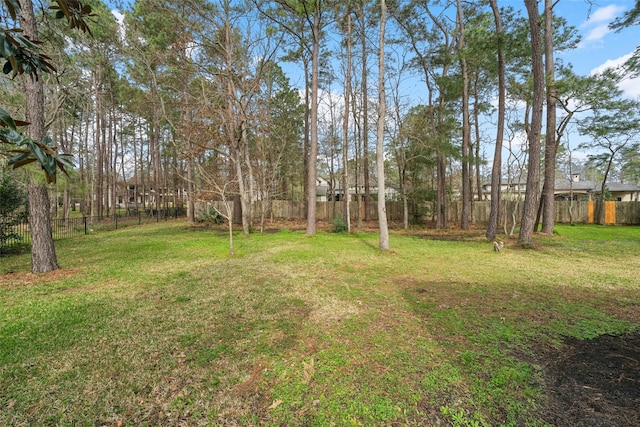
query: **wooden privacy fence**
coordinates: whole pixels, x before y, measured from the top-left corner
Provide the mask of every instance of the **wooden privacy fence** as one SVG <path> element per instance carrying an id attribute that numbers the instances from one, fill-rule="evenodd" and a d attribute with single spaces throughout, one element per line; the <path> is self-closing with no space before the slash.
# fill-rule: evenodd
<path id="1" fill-rule="evenodd" d="M 596 216 L 599 212 L 605 224 L 628 225 L 640 225 L 640 202 L 605 202 L 604 209 L 598 209 L 598 202 L 590 201 L 555 201 L 555 223 L 597 223 Z M 302 220 L 306 218 L 306 202 L 276 200 L 268 202 L 256 201 L 253 206 L 253 220 L 260 220 L 263 211 L 266 220 L 278 219 L 295 220 Z M 344 205 L 340 202 L 316 202 L 317 220 L 328 221 L 343 217 Z M 409 221 L 413 223 L 422 223 L 433 220 L 433 205 L 430 201 L 419 205 L 409 204 Z M 506 201 L 501 204 L 500 224 L 504 223 L 505 217 L 511 224 L 514 212 L 517 224 L 521 219 L 523 202 Z M 473 222 L 481 224 L 487 223 L 490 211 L 490 201 L 474 201 L 473 206 Z M 388 221 L 403 221 L 403 204 L 399 201 L 388 201 L 386 205 Z M 196 217 L 201 217 L 215 208 L 226 215 L 226 210 L 222 202 L 216 201 L 196 203 Z M 448 222 L 459 223 L 462 204 L 458 201 L 447 203 Z M 375 221 L 378 217 L 376 201 L 372 201 L 369 206 L 368 218 Z M 351 202 L 351 220 L 357 219 L 358 203 Z M 240 222 L 238 202 L 233 207 L 234 222 Z M 361 206 L 361 216 L 365 219 L 364 202 Z"/>

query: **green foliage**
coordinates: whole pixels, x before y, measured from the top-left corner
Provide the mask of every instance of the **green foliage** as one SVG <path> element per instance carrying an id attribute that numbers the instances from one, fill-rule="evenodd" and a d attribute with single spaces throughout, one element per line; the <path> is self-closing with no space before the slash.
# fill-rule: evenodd
<path id="1" fill-rule="evenodd" d="M 331 230 L 335 233 L 343 233 L 348 231 L 348 226 L 344 218 L 340 217 L 334 217 L 331 222 L 333 226 Z"/>
<path id="2" fill-rule="evenodd" d="M 59 156 L 49 137 L 42 141 L 35 141 L 21 133 L 17 128 L 29 123 L 14 120 L 4 109 L 0 108 L 0 144 L 15 145 L 8 152 L 14 154 L 9 161 L 9 165 L 17 168 L 33 162 L 38 162 L 42 166 L 48 183 L 56 182 L 56 173 L 58 169 L 67 174 L 66 168 L 72 168 L 71 156 L 63 154 Z M 20 74 L 28 74 L 31 78 L 38 79 L 38 71 L 46 73 L 55 72 L 55 68 L 50 62 L 51 58 L 43 54 L 39 50 L 40 41 L 30 39 L 22 35 L 22 30 L 0 28 L 0 58 L 4 59 L 3 72 L 7 74 L 12 73 L 14 77 Z M 75 28 L 90 34 L 90 30 L 85 21 L 92 16 L 91 7 L 79 1 L 55 0 L 52 9 L 57 10 L 56 18 L 67 18 L 70 28 Z M 21 6 L 17 0 L 4 0 L 5 5 L 12 19 L 16 20 Z"/>
<path id="3" fill-rule="evenodd" d="M 57 171 L 59 170 L 68 176 L 68 170 L 73 168 L 72 160 L 73 156 L 69 154 L 58 154 L 57 150 L 49 136 L 45 136 L 44 142 L 36 141 L 26 136 L 17 130 L 13 121 L 4 110 L 0 109 L 0 120 L 5 126 L 0 128 L 0 143 L 15 144 L 15 147 L 8 152 L 16 154 L 9 159 L 8 165 L 15 169 L 35 162 L 39 163 L 45 174 L 46 179 L 48 183 L 55 183 L 57 179 Z"/>
<path id="4" fill-rule="evenodd" d="M 223 224 L 224 224 L 225 220 L 223 216 L 214 208 L 210 208 L 209 212 L 204 213 L 200 216 L 199 221 L 218 225 Z"/>
<path id="5" fill-rule="evenodd" d="M 2 70 L 4 74 L 8 74 L 12 73 L 12 77 L 23 73 L 35 75 L 38 70 L 48 73 L 56 70 L 50 62 L 51 58 L 39 52 L 38 44 L 23 36 L 19 30 L 14 30 L 2 29 L 0 32 L 0 57 L 6 59 Z"/>
<path id="6" fill-rule="evenodd" d="M 15 180 L 9 174 L 2 174 L 0 178 L 0 215 L 7 215 L 12 213 L 21 207 L 25 207 L 26 199 L 26 195 L 18 186 Z"/>
<path id="7" fill-rule="evenodd" d="M 16 215 L 15 212 L 20 208 L 26 206 L 26 196 L 22 190 L 18 187 L 13 179 L 8 175 L 4 174 L 1 178 L 0 183 L 0 248 L 6 242 L 12 240 L 19 240 L 20 236 L 12 230 L 15 226 L 23 221 L 23 215 Z"/>
<path id="8" fill-rule="evenodd" d="M 466 412 L 464 408 L 456 409 L 452 408 L 449 406 L 441 406 L 440 409 L 441 413 L 448 419 L 453 427 L 487 427 L 491 424 L 488 424 L 476 413 L 471 416 Z"/>
<path id="9" fill-rule="evenodd" d="M 13 73 L 13 77 L 20 74 L 28 74 L 37 79 L 37 70 L 47 73 L 56 71 L 54 66 L 50 62 L 51 58 L 41 53 L 38 40 L 32 40 L 22 35 L 22 31 L 18 29 L 10 29 L 0 28 L 0 57 L 6 61 L 3 67 L 3 74 Z M 57 10 L 56 19 L 66 18 L 70 28 L 75 28 L 90 33 L 90 29 L 84 20 L 93 16 L 91 6 L 84 4 L 80 1 L 54 0 L 55 4 L 51 6 L 52 10 Z M 19 2 L 15 0 L 4 0 L 11 19 L 16 20 L 18 14 L 21 7 Z"/>

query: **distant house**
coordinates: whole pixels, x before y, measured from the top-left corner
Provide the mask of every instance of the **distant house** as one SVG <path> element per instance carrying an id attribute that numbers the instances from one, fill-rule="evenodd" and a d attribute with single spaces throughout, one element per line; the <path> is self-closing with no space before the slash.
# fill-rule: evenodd
<path id="1" fill-rule="evenodd" d="M 330 187 L 329 181 L 319 176 L 316 179 L 316 201 L 323 202 L 328 201 L 328 195 Z"/>
<path id="2" fill-rule="evenodd" d="M 344 200 L 344 189 L 343 191 L 341 180 L 334 182 L 335 189 L 328 180 L 319 176 L 316 180 L 316 201 L 331 201 L 334 196 L 336 201 Z M 358 184 L 356 193 L 356 185 L 352 176 L 350 176 L 348 192 L 353 200 L 356 194 L 358 194 L 363 198 L 365 193 L 364 184 L 360 183 Z M 398 200 L 400 197 L 400 192 L 394 186 L 388 185 L 385 188 L 385 200 Z M 369 191 L 372 196 L 377 196 L 378 192 L 377 181 L 372 181 L 369 186 Z"/>
<path id="3" fill-rule="evenodd" d="M 578 173 L 572 175 L 571 179 L 557 179 L 555 185 L 555 198 L 558 200 L 570 200 L 572 196 L 574 200 L 593 200 L 602 190 L 602 182 L 597 182 L 581 179 Z M 640 201 L 640 186 L 636 185 L 616 182 L 608 182 L 605 187 L 615 201 Z"/>
<path id="4" fill-rule="evenodd" d="M 576 173 L 571 176 L 571 179 L 562 178 L 556 179 L 554 187 L 554 194 L 556 200 L 591 200 L 595 199 L 597 194 L 601 193 L 602 182 L 597 182 L 581 179 L 580 174 Z M 606 189 L 614 200 L 621 201 L 640 201 L 640 186 L 632 184 L 628 184 L 615 182 L 610 182 L 606 184 Z M 526 191 L 526 180 L 506 179 L 501 180 L 501 192 L 503 198 L 511 200 L 517 198 L 523 198 Z M 487 183 L 483 185 L 483 193 L 485 200 L 490 200 L 491 196 L 491 184 Z"/>
<path id="5" fill-rule="evenodd" d="M 152 184 L 142 185 L 132 179 L 127 181 L 119 181 L 117 184 L 116 199 L 117 207 L 130 209 L 148 207 L 154 206 L 157 201 L 161 203 L 165 202 L 172 206 L 181 206 L 187 202 L 187 193 L 186 189 L 176 189 L 162 188 L 159 193 L 153 188 Z M 109 196 L 109 204 L 111 203 Z"/>
<path id="6" fill-rule="evenodd" d="M 503 199 L 513 200 L 518 198 L 523 199 L 526 192 L 526 179 L 520 179 L 513 178 L 509 179 L 501 179 L 501 194 Z M 482 192 L 485 200 L 491 200 L 491 183 L 485 183 L 482 188 Z"/>

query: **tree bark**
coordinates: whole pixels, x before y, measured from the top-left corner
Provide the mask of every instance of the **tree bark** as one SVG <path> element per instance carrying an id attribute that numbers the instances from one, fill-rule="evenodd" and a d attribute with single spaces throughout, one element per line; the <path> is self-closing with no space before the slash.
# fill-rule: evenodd
<path id="1" fill-rule="evenodd" d="M 346 223 L 348 232 L 351 232 L 350 205 L 349 183 L 348 160 L 348 142 L 350 97 L 351 93 L 351 39 L 352 35 L 351 20 L 351 11 L 349 5 L 346 12 L 347 14 L 347 58 L 345 82 L 345 100 L 343 122 L 343 171 L 344 193 L 344 219 Z"/>
<path id="2" fill-rule="evenodd" d="M 30 176 L 28 186 L 29 212 L 29 220 L 31 235 L 32 273 L 43 273 L 55 270 L 59 268 L 55 251 L 51 229 L 50 205 L 47 186 L 43 184 L 38 184 Z M 44 95 L 42 77 L 37 69 L 33 74 L 25 76 L 26 120 L 30 123 L 27 129 L 27 135 L 34 140 L 43 141 L 45 134 Z M 38 40 L 37 24 L 31 0 L 21 0 L 20 23 L 25 36 L 33 40 Z"/>
<path id="3" fill-rule="evenodd" d="M 462 95 L 462 114 L 463 118 L 462 133 L 462 201 L 461 224 L 461 229 L 465 230 L 469 228 L 470 206 L 471 195 L 470 178 L 470 164 L 469 160 L 470 156 L 470 144 L 471 138 L 470 131 L 469 108 L 469 82 L 466 58 L 464 56 L 463 51 L 465 42 L 464 39 L 464 27 L 462 5 L 461 0 L 457 0 L 457 13 L 459 37 L 457 49 L 460 56 L 460 63 L 463 82 Z"/>
<path id="4" fill-rule="evenodd" d="M 545 154 L 544 175 L 544 184 L 542 194 L 542 204 L 543 208 L 542 217 L 542 233 L 552 234 L 554 230 L 555 202 L 554 194 L 555 186 L 555 175 L 558 141 L 556 137 L 556 113 L 557 97 L 555 83 L 553 45 L 553 2 L 550 0 L 545 0 L 545 8 L 544 12 L 545 26 L 545 78 L 547 90 L 546 97 L 546 102 L 547 106 L 546 115 Z"/>
<path id="5" fill-rule="evenodd" d="M 313 19 L 312 32 L 313 36 L 312 59 L 311 94 L 310 119 L 310 151 L 309 155 L 307 183 L 308 189 L 306 235 L 315 235 L 316 231 L 316 189 L 318 146 L 318 102 L 319 80 L 319 60 L 320 42 L 321 18 L 320 1 L 316 1 Z"/>
<path id="6" fill-rule="evenodd" d="M 31 235 L 32 257 L 32 273 L 44 273 L 59 269 L 52 236 L 52 228 L 50 216 L 50 205 L 48 193 L 46 185 L 38 184 L 32 181 L 28 183 L 29 211 L 29 223 Z"/>
<path id="7" fill-rule="evenodd" d="M 527 9 L 529 19 L 531 39 L 532 70 L 534 87 L 533 92 L 533 100 L 531 120 L 531 127 L 528 134 L 529 155 L 528 162 L 528 169 L 525 198 L 518 241 L 522 246 L 531 246 L 540 189 L 540 164 L 541 146 L 540 142 L 544 96 L 545 81 L 542 55 L 543 49 L 541 30 L 537 0 L 525 0 L 525 5 Z"/>
<path id="8" fill-rule="evenodd" d="M 384 80 L 385 63 L 384 58 L 385 36 L 386 17 L 387 9 L 385 0 L 381 0 L 380 5 L 381 10 L 378 61 L 379 61 L 378 72 L 378 84 L 379 100 L 377 130 L 377 143 L 376 148 L 378 196 L 377 204 L 379 221 L 379 250 L 389 250 L 389 237 L 386 213 L 385 188 L 384 155 L 384 134 L 386 110 L 385 79 Z"/>
<path id="9" fill-rule="evenodd" d="M 486 235 L 487 240 L 491 241 L 495 239 L 497 232 L 500 215 L 501 183 L 502 151 L 504 132 L 506 91 L 505 76 L 505 62 L 502 36 L 503 32 L 500 12 L 497 4 L 497 0 L 490 0 L 491 7 L 493 12 L 496 29 L 498 37 L 498 110 L 496 141 L 491 178 L 491 198 L 490 202 L 491 206 Z"/>
<path id="10" fill-rule="evenodd" d="M 371 199 L 370 190 L 369 162 L 368 113 L 368 96 L 367 79 L 368 75 L 367 54 L 366 19 L 365 2 L 360 6 L 361 16 L 361 31 L 360 38 L 362 53 L 362 75 L 361 79 L 362 113 L 362 144 L 363 149 L 362 153 L 364 190 L 364 221 L 369 221 L 369 208 Z"/>

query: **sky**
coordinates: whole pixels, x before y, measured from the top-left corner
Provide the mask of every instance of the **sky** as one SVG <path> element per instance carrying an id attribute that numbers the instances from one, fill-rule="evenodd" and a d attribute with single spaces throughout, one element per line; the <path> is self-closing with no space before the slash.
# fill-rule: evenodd
<path id="1" fill-rule="evenodd" d="M 622 64 L 631 54 L 640 43 L 640 36 L 638 36 L 638 28 L 628 28 L 618 32 L 611 31 L 608 26 L 613 20 L 632 8 L 636 0 L 559 0 L 555 7 L 556 13 L 566 19 L 569 24 L 577 28 L 582 38 L 581 42 L 577 49 L 557 55 L 564 61 L 573 65 L 575 72 L 581 75 L 585 75 L 600 71 L 607 67 Z M 640 96 L 640 80 L 627 80 L 621 87 L 627 95 L 634 98 Z M 497 0 L 500 6 L 512 5 L 523 10 L 523 15 L 526 16 L 523 0 Z M 123 15 L 114 9 L 113 14 L 121 21 Z M 295 86 L 296 76 L 291 76 Z"/>
<path id="2" fill-rule="evenodd" d="M 591 9 L 585 0 L 560 0 L 557 6 L 557 14 L 566 18 L 571 25 L 575 26 L 582 36 L 582 40 L 578 48 L 558 56 L 568 63 L 572 63 L 576 74 L 585 75 L 597 72 L 609 67 L 614 67 L 623 63 L 631 54 L 640 43 L 640 38 L 638 34 L 638 27 L 625 29 L 619 32 L 610 31 L 608 26 L 613 20 L 632 8 L 636 0 L 596 0 Z M 640 80 L 627 80 L 620 86 L 627 96 L 634 98 L 640 97 Z M 519 3 L 522 0 L 512 0 Z"/>
<path id="3" fill-rule="evenodd" d="M 633 8 L 636 0 L 558 0 L 554 10 L 556 14 L 565 18 L 569 24 L 575 27 L 581 36 L 581 41 L 577 48 L 570 51 L 558 53 L 555 58 L 562 60 L 566 64 L 572 64 L 574 71 L 579 75 L 587 75 L 601 71 L 608 67 L 614 67 L 625 62 L 640 43 L 640 38 L 637 26 L 625 29 L 619 32 L 611 31 L 608 25 L 614 20 L 625 12 Z M 402 91 L 409 94 L 413 98 L 410 103 L 414 105 L 424 102 L 420 97 L 424 96 L 425 90 L 424 83 L 414 79 L 410 79 Z M 302 89 L 303 83 L 302 74 L 298 64 L 283 64 L 283 67 L 286 74 L 290 77 L 292 85 Z M 620 86 L 626 96 L 633 98 L 640 98 L 640 79 L 629 79 L 622 82 Z M 526 16 L 523 0 L 498 0 L 498 6 L 506 6 L 511 5 L 522 11 L 522 15 Z M 584 138 L 573 131 L 572 145 L 577 146 L 580 142 L 584 142 Z M 121 19 L 122 15 L 114 11 L 114 15 Z M 336 92 L 336 97 L 339 103 L 341 96 Z M 543 1 L 540 1 L 540 9 L 542 13 Z M 377 83 L 373 80 L 371 84 Z"/>

